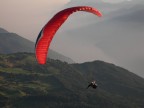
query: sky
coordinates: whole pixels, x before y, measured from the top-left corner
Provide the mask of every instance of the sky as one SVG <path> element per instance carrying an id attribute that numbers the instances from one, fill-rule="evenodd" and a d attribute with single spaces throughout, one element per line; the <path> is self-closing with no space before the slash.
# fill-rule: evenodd
<path id="1" fill-rule="evenodd" d="M 19 35 L 32 41 L 35 42 L 36 39 L 41 29 L 51 18 L 51 17 L 61 9 L 65 7 L 66 4 L 70 2 L 70 0 L 22 0 L 0 0 L 2 1 L 0 4 L 0 12 L 1 16 L 0 21 L 0 27 L 1 27 L 7 30 L 7 31 L 16 33 Z M 82 49 L 83 49 L 83 51 L 72 54 L 69 53 L 72 53 L 67 50 L 68 49 L 74 49 L 71 47 L 66 47 L 68 43 L 63 44 L 63 40 L 62 42 L 61 40 L 66 37 L 57 37 L 51 45 L 51 48 L 67 56 L 69 56 L 77 62 L 77 61 L 82 62 L 84 61 L 97 59 L 98 58 L 104 60 L 111 61 L 115 61 L 110 59 L 98 48 L 96 48 L 96 49 L 90 45 L 91 49 L 85 48 L 88 46 L 84 45 L 78 45 L 77 48 Z M 115 3 L 120 2 L 124 0 L 117 0 L 117 2 L 114 1 L 116 0 L 110 0 L 106 2 Z M 76 27 L 70 24 L 70 26 L 68 25 L 70 29 Z M 58 47 L 56 47 L 60 45 L 63 47 L 62 49 Z M 88 54 L 89 51 L 95 51 L 90 53 L 92 54 Z M 57 34 L 62 31 L 60 29 Z M 95 54 L 96 54 L 100 55 L 96 57 Z M 71 0 L 76 2 L 78 1 L 76 0 Z M 81 17 L 78 16 L 77 18 L 79 17 L 79 21 Z M 82 18 L 85 20 L 88 18 Z M 82 57 L 81 55 L 84 53 L 84 54 Z M 76 21 L 75 19 L 75 23 L 77 23 Z M 84 17 L 85 15 L 81 16 Z M 74 51 L 76 52 L 77 49 Z M 91 17 L 94 18 L 94 17 L 95 16 Z M 70 17 L 73 18 L 75 17 Z M 66 28 L 68 27 L 63 27 Z M 57 43 L 58 45 L 55 44 Z M 77 0 L 79 1 L 81 0 Z"/>
<path id="2" fill-rule="evenodd" d="M 37 40 L 36 39 L 36 37 L 42 27 L 53 15 L 67 3 L 71 1 L 69 0 L 1 0 L 0 3 L 0 12 L 1 16 L 0 21 L 0 27 L 1 27 L 11 32 L 14 32 L 24 37 L 33 41 Z M 107 0 L 107 2 L 115 3 L 115 1 L 120 2 L 125 0 Z M 102 0 L 104 1 L 106 0 Z"/>
<path id="3" fill-rule="evenodd" d="M 103 0 L 104 2 L 115 3 L 119 3 L 125 1 L 132 1 L 130 0 Z"/>
<path id="4" fill-rule="evenodd" d="M 111 47 L 111 44 L 110 44 L 106 43 L 109 42 L 111 42 L 110 38 L 104 38 L 104 42 L 105 40 L 108 41 L 104 44 L 103 45 L 99 44 L 99 43 L 103 42 L 102 38 L 95 37 L 97 41 L 94 45 L 95 38 L 91 37 L 89 40 L 88 36 L 83 36 L 83 40 L 80 40 L 81 37 L 78 37 L 79 33 L 74 33 L 73 30 L 76 26 L 80 25 L 79 22 L 80 21 L 86 22 L 82 24 L 82 28 L 84 24 L 90 24 L 95 23 L 92 21 L 99 21 L 99 19 L 94 16 L 90 14 L 83 14 L 80 16 L 76 13 L 74 18 L 72 15 L 67 22 L 63 25 L 63 29 L 61 29 L 57 32 L 55 37 L 52 42 L 50 48 L 62 54 L 71 58 L 75 61 L 77 62 L 92 61 L 97 59 L 102 60 L 109 62 L 116 63 L 117 60 L 121 61 L 120 67 L 121 66 L 126 64 L 124 63 L 127 63 L 125 67 L 126 68 L 130 65 L 128 69 L 136 71 L 139 69 L 139 71 L 140 71 L 144 70 L 142 65 L 144 62 L 143 58 L 144 58 L 143 54 L 144 54 L 143 50 L 141 50 L 140 45 L 138 43 L 134 43 L 138 45 L 139 45 L 135 50 L 136 54 L 130 55 L 129 52 L 133 53 L 131 49 L 131 51 L 127 51 L 127 47 L 131 46 L 133 44 L 128 44 L 130 45 L 125 48 L 124 49 L 122 45 L 118 47 L 122 49 L 121 52 L 125 50 L 127 54 L 121 55 L 123 54 L 117 53 L 120 51 L 115 52 L 116 50 L 115 46 Z M 72 5 L 67 5 L 67 3 L 70 3 L 70 0 L 1 0 L 0 3 L 0 27 L 6 29 L 7 31 L 16 33 L 21 36 L 35 42 L 36 39 L 42 27 L 60 10 L 66 7 Z M 107 13 L 106 15 L 105 12 L 110 12 L 117 9 L 123 5 L 119 5 L 119 3 L 126 1 L 130 2 L 135 0 L 103 0 L 103 2 L 108 3 L 116 4 L 117 5 L 112 5 L 111 4 L 112 8 L 108 8 L 107 5 L 102 6 L 102 7 L 96 4 L 96 8 L 100 8 L 104 14 L 104 16 L 102 19 L 107 17 Z M 80 1 L 80 4 L 84 4 L 82 0 L 71 0 L 76 3 Z M 90 18 L 91 23 L 86 23 L 87 19 L 88 18 Z M 113 27 L 117 27 L 115 23 L 111 23 Z M 139 40 L 142 41 L 144 37 L 140 37 Z M 136 63 L 141 65 L 136 65 L 134 61 L 138 61 Z M 141 23 L 142 27 L 140 28 L 144 28 L 143 23 Z M 113 29 L 110 33 L 114 33 Z M 143 33 L 143 30 L 141 30 L 140 33 Z M 108 31 L 110 29 L 104 28 Z M 124 43 L 127 44 L 128 40 Z M 131 32 L 134 29 L 130 29 Z M 76 37 L 72 36 L 76 34 Z M 123 28 L 124 27 L 120 26 L 117 28 L 121 27 Z M 124 33 L 127 35 L 126 31 Z M 90 0 L 88 1 L 92 1 L 94 0 Z M 72 6 L 75 5 L 73 3 Z M 118 14 L 120 14 L 121 10 Z M 135 23 L 138 24 L 139 26 L 139 23 Z M 119 41 L 118 39 L 117 44 Z M 134 69 L 130 68 L 133 67 Z M 141 1 L 143 0 L 138 0 Z M 111 13 L 110 16 L 111 18 Z M 142 20 L 143 22 L 143 17 Z M 138 74 L 141 75 L 143 74 Z"/>
<path id="5" fill-rule="evenodd" d="M 62 7 L 61 6 L 65 5 L 70 0 L 0 0 L 0 15 L 1 13 L 0 22 L 0 27 L 1 27 L 11 32 L 14 32 L 28 39 L 35 41 L 37 35 L 40 30 L 45 23 L 52 17 L 53 13 L 57 12 L 58 9 Z"/>

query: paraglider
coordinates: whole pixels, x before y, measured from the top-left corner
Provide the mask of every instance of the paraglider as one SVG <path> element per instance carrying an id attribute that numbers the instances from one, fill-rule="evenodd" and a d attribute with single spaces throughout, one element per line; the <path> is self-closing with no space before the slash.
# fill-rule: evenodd
<path id="1" fill-rule="evenodd" d="M 90 86 L 91 87 L 95 89 L 97 88 L 97 86 L 96 81 L 92 81 L 87 87 L 87 90 Z"/>
<path id="2" fill-rule="evenodd" d="M 37 39 L 36 41 L 35 48 L 36 58 L 39 64 L 45 64 L 46 62 L 46 60 L 48 52 L 49 47 L 52 40 L 55 34 L 60 27 L 72 13 L 79 11 L 84 11 L 92 13 L 100 17 L 103 15 L 96 9 L 92 7 L 86 6 L 76 6 L 78 7 L 73 7 L 65 9 L 59 12 L 44 26 L 39 34 Z"/>

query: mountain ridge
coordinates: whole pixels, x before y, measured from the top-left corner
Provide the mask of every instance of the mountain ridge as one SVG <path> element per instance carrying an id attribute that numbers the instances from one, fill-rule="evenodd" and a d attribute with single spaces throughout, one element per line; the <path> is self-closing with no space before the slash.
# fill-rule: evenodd
<path id="1" fill-rule="evenodd" d="M 0 28 L 0 53 L 6 54 L 10 53 L 23 52 L 32 52 L 30 53 L 34 52 L 35 44 L 35 43 L 29 40 L 22 37 L 15 33 L 10 33 L 6 30 L 2 28 Z M 74 61 L 70 58 L 58 53 L 57 52 L 50 49 L 49 52 L 49 57 L 53 59 L 57 59 L 68 62 L 69 63 L 74 63 Z"/>
<path id="2" fill-rule="evenodd" d="M 0 28 L 0 33 L 8 33 L 8 31 L 2 28 Z"/>
<path id="3" fill-rule="evenodd" d="M 95 46 L 96 49 L 100 49 L 105 55 L 111 59 L 117 64 L 122 66 L 144 77 L 143 68 L 142 69 L 144 51 L 142 49 L 144 37 L 143 39 L 143 28 L 144 28 L 143 24 L 144 14 L 143 15 L 144 5 L 142 4 L 137 4 L 134 6 L 130 7 L 121 9 L 114 12 L 112 12 L 104 16 L 104 20 L 103 18 L 102 21 L 97 22 L 88 24 L 84 26 L 71 29 L 67 30 L 66 33 L 69 34 L 69 38 L 72 40 L 77 42 L 76 45 L 78 46 L 81 44 L 85 43 L 88 49 L 92 49 L 93 47 L 91 46 Z M 64 35 L 66 34 L 62 34 L 60 35 Z M 98 56 L 100 56 L 99 54 L 98 52 Z"/>
<path id="4" fill-rule="evenodd" d="M 77 108 L 81 107 L 86 108 L 104 107 L 111 108 L 119 107 L 128 108 L 143 108 L 144 104 L 144 94 L 144 79 L 132 73 L 125 69 L 115 65 L 101 61 L 96 61 L 79 64 L 67 64 L 66 62 L 62 62 L 58 60 L 48 59 L 46 65 L 41 65 L 37 64 L 33 53 L 17 53 L 15 54 L 9 54 L 5 55 L 0 54 L 0 85 L 1 85 L 0 92 L 1 97 L 5 98 L 5 100 L 0 100 L 1 104 L 3 101 L 7 103 L 7 98 L 9 98 L 9 103 L 5 105 L 5 108 L 9 106 L 11 108 L 33 108 L 33 107 L 37 108 L 41 107 L 45 108 L 49 107 L 54 108 L 56 107 L 63 108 L 71 107 L 70 108 L 76 107 Z M 98 86 L 97 90 L 90 88 L 86 89 L 88 82 L 96 79 Z"/>

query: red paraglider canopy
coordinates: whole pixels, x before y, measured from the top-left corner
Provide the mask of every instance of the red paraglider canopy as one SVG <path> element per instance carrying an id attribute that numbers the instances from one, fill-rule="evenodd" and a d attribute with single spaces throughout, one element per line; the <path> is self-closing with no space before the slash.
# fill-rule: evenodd
<path id="1" fill-rule="evenodd" d="M 53 38 L 53 37 L 59 28 L 66 20 L 73 12 L 82 11 L 84 11 L 92 13 L 100 17 L 103 15 L 96 9 L 92 7 L 86 6 L 76 6 L 78 7 L 73 7 L 65 9 L 57 13 L 43 28 L 39 34 L 37 40 L 36 39 L 35 49 L 36 57 L 39 64 L 45 64 L 46 62 L 47 55 L 48 51 L 48 49 Z"/>

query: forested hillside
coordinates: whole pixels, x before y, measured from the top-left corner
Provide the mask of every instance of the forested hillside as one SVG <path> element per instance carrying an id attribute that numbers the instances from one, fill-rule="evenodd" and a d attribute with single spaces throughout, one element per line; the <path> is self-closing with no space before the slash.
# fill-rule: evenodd
<path id="1" fill-rule="evenodd" d="M 127 70 L 109 63 L 106 63 L 102 61 L 96 61 L 79 64 L 70 64 L 56 60 L 48 59 L 47 64 L 45 65 L 41 65 L 37 64 L 34 54 L 30 53 L 17 53 L 13 54 L 6 54 L 8 55 L 2 54 L 0 56 L 0 102 L 1 108 L 80 108 L 78 107 L 87 108 L 144 108 L 144 79 L 132 73 Z M 89 82 L 96 79 L 98 86 L 96 90 L 91 88 L 87 89 L 86 88 Z"/>

